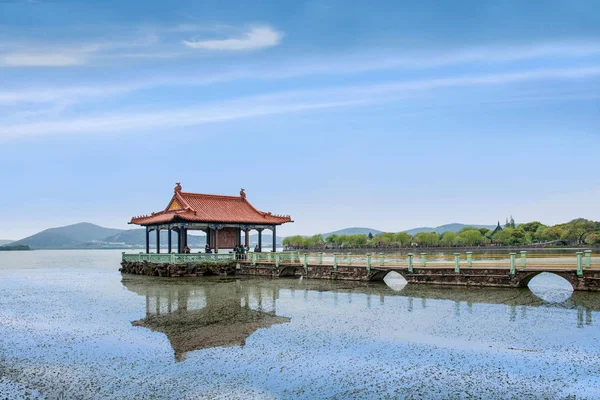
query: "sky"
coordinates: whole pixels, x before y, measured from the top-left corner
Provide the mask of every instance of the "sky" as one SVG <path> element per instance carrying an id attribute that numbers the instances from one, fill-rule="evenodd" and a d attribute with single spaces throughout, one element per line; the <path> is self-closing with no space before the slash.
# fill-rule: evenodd
<path id="1" fill-rule="evenodd" d="M 446 1 L 188 1 L 38 1 L 0 0 L 0 239 L 19 239 L 47 228 L 85 221 L 113 228 L 128 228 L 130 217 L 166 208 L 178 181 L 185 191 L 234 195 L 243 187 L 251 204 L 262 210 L 291 215 L 295 222 L 278 228 L 279 235 L 310 234 L 357 226 L 392 231 L 451 223 L 495 224 L 511 215 L 518 221 L 538 220 L 551 225 L 579 217 L 600 220 L 600 2 L 591 0 L 505 1 L 482 0 Z"/>

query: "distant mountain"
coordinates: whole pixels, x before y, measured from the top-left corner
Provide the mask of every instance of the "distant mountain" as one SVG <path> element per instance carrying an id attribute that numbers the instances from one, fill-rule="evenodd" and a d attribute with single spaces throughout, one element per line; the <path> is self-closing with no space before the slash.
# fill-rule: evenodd
<path id="1" fill-rule="evenodd" d="M 371 232 L 373 236 L 375 236 L 384 232 L 374 229 L 370 228 L 356 227 L 351 227 L 323 234 L 323 238 L 325 238 L 333 234 L 340 235 L 350 235 L 363 234 L 367 235 Z"/>
<path id="2" fill-rule="evenodd" d="M 463 227 L 487 228 L 492 230 L 496 228 L 496 225 L 484 225 L 470 224 L 452 223 L 443 225 L 433 228 L 427 227 L 423 227 L 415 228 L 405 231 L 406 232 L 412 235 L 423 232 L 435 232 L 439 234 L 442 234 L 446 232 L 452 232 L 456 233 L 460 231 Z"/>
<path id="3" fill-rule="evenodd" d="M 12 240 L 0 240 L 0 246 L 2 246 L 13 242 Z"/>
<path id="4" fill-rule="evenodd" d="M 26 245 L 34 249 L 88 249 L 111 248 L 136 248 L 143 249 L 145 245 L 145 229 L 132 229 L 126 230 L 106 228 L 89 223 L 79 223 L 72 225 L 48 229 L 18 241 L 0 241 L 0 246 L 9 243 L 13 246 Z M 422 227 L 405 231 L 412 235 L 421 232 L 436 232 L 440 234 L 448 231 L 456 232 L 467 226 L 479 228 L 483 227 L 494 230 L 495 225 L 469 225 L 457 223 L 453 223 L 432 228 Z M 375 236 L 384 232 L 376 229 L 360 227 L 351 227 L 323 234 L 323 238 L 333 234 L 342 235 L 367 234 L 371 233 Z M 188 245 L 193 248 L 202 248 L 205 244 L 205 236 L 194 235 L 191 231 L 188 235 Z M 264 231 L 262 236 L 263 246 L 269 247 L 272 242 L 272 235 Z M 167 248 L 167 231 L 161 231 L 161 248 Z M 258 242 L 258 235 L 255 233 L 250 235 L 250 246 L 254 247 Z M 150 247 L 155 246 L 156 235 L 153 231 L 150 236 Z M 176 248 L 177 234 L 173 233 L 172 244 Z M 277 243 L 280 247 L 284 237 L 277 236 Z"/>
<path id="5" fill-rule="evenodd" d="M 48 229 L 23 239 L 16 241 L 0 242 L 0 246 L 4 244 L 19 245 L 27 245 L 34 249 L 91 249 L 114 248 L 145 248 L 145 229 L 132 229 L 126 230 L 106 228 L 89 223 L 80 223 L 72 225 Z M 188 245 L 193 248 L 200 248 L 205 246 L 206 236 L 194 235 L 195 231 L 189 231 L 188 236 Z M 161 231 L 160 238 L 161 248 L 168 248 L 168 231 Z M 263 233 L 263 246 L 268 247 L 271 243 L 272 235 Z M 250 243 L 252 247 L 258 243 L 258 235 L 253 233 L 250 237 Z M 151 248 L 155 247 L 156 235 L 153 231 L 150 235 L 150 244 Z M 177 233 L 172 234 L 172 245 L 175 249 L 177 245 Z M 281 245 L 283 238 L 277 235 L 277 244 Z"/>
<path id="6" fill-rule="evenodd" d="M 404 231 L 412 235 L 422 232 L 435 232 L 439 234 L 447 232 L 457 232 L 466 227 L 487 228 L 493 230 L 497 225 L 484 225 L 470 224 L 453 223 L 444 225 L 436 227 L 420 227 L 411 229 Z M 333 234 L 342 235 L 346 235 L 363 234 L 367 235 L 372 232 L 373 236 L 383 233 L 382 231 L 370 228 L 355 227 L 351 228 L 347 228 L 323 234 L 324 238 Z"/>
<path id="7" fill-rule="evenodd" d="M 265 232 L 263 232 L 262 238 L 262 242 L 263 246 L 270 246 L 272 243 L 272 234 L 265 234 Z M 258 234 L 251 234 L 249 240 L 250 238 L 250 247 L 254 247 L 258 242 Z M 284 237 L 278 236 L 276 236 L 276 242 L 278 246 L 281 246 L 283 241 Z M 242 235 L 242 241 L 244 240 Z"/>
<path id="8" fill-rule="evenodd" d="M 140 229 L 135 229 L 125 230 L 111 236 L 103 238 L 102 242 L 108 245 L 113 245 L 113 247 L 145 247 L 145 228 Z M 205 236 L 198 236 L 188 232 L 188 245 L 193 248 L 203 247 L 206 243 Z M 168 231 L 161 231 L 160 236 L 161 247 L 168 247 Z M 154 248 L 156 241 L 156 232 L 150 232 L 150 246 Z M 172 245 L 175 249 L 177 245 L 177 232 L 172 232 Z"/>
<path id="9" fill-rule="evenodd" d="M 72 248 L 85 243 L 101 241 L 108 236 L 115 235 L 123 230 L 106 228 L 89 223 L 79 223 L 72 225 L 48 229 L 23 239 L 11 243 L 11 245 L 29 245 L 32 249 L 57 248 Z"/>

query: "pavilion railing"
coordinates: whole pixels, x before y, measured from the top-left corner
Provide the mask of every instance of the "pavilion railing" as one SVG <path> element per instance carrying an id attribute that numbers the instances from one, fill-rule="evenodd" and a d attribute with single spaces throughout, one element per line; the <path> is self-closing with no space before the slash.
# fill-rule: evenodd
<path id="1" fill-rule="evenodd" d="M 220 263 L 225 263 L 235 261 L 235 254 L 231 253 L 225 254 L 208 254 L 204 253 L 186 254 L 174 253 L 166 254 L 144 253 L 132 254 L 122 253 L 122 261 L 133 262 L 144 262 L 157 263 L 176 264 L 199 263 L 207 262 Z"/>

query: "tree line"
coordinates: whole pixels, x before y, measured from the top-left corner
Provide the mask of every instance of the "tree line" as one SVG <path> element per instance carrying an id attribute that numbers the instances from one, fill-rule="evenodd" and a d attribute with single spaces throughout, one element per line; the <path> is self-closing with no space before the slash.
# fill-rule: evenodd
<path id="1" fill-rule="evenodd" d="M 486 228 L 464 227 L 458 233 L 448 232 L 441 234 L 434 232 L 423 232 L 412 235 L 406 232 L 390 233 L 384 233 L 374 236 L 370 234 L 339 235 L 333 234 L 324 238 L 320 233 L 311 237 L 297 236 L 286 237 L 283 241 L 284 247 L 300 249 L 329 248 L 389 248 L 412 247 L 468 247 L 492 245 L 497 246 L 519 246 L 541 244 L 546 244 L 560 246 L 568 246 L 595 245 L 600 244 L 600 222 L 579 218 L 566 223 L 548 226 L 536 221 L 516 225 L 511 216 L 501 230 L 494 231 Z"/>

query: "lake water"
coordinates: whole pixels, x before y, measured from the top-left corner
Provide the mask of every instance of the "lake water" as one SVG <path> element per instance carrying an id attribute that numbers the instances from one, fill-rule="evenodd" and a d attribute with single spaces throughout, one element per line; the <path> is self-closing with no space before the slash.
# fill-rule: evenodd
<path id="1" fill-rule="evenodd" d="M 0 398 L 103 399 L 305 398 L 496 399 L 600 398 L 600 293 L 572 293 L 569 284 L 554 275 L 541 275 L 531 281 L 531 289 L 477 289 L 403 285 L 399 280 L 369 284 L 292 279 L 268 280 L 219 278 L 177 280 L 121 275 L 118 271 L 121 251 L 98 251 L 58 251 L 0 252 Z"/>

